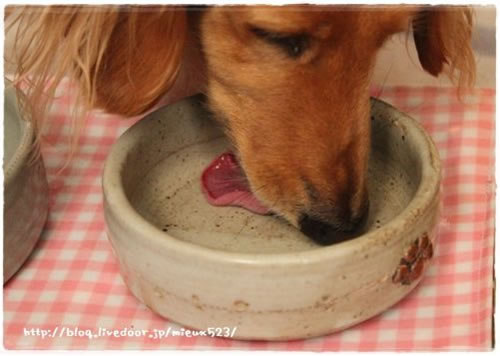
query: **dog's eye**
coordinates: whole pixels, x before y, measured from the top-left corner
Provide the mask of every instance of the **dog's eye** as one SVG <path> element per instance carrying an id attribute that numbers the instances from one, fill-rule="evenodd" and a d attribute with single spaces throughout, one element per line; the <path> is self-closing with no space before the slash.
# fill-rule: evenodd
<path id="1" fill-rule="evenodd" d="M 284 50 L 287 55 L 292 58 L 297 58 L 309 47 L 310 43 L 310 36 L 302 33 L 298 34 L 286 34 L 269 31 L 258 27 L 250 27 L 250 31 L 257 37 L 271 44 L 279 47 Z"/>

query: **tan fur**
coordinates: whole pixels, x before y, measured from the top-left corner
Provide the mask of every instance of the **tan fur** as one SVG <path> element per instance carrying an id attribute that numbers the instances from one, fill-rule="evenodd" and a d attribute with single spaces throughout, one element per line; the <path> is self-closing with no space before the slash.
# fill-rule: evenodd
<path id="1" fill-rule="evenodd" d="M 194 26 L 200 38 L 207 67 L 207 94 L 211 108 L 226 126 L 253 190 L 260 199 L 297 226 L 303 214 L 343 229 L 350 229 L 366 211 L 368 199 L 365 186 L 369 144 L 369 83 L 378 50 L 391 35 L 414 28 L 418 37 L 419 55 L 425 70 L 435 75 L 445 71 L 461 89 L 472 85 L 475 71 L 473 54 L 470 48 L 471 28 L 471 11 L 464 7 L 448 7 L 432 8 L 416 6 L 366 7 L 352 6 L 313 7 L 309 6 L 245 7 L 214 7 L 205 9 L 199 23 L 178 8 L 144 8 L 90 7 L 24 8 L 16 22 L 20 24 L 19 43 L 28 43 L 19 48 L 17 81 L 30 79 L 28 98 L 34 120 L 41 123 L 55 88 L 63 76 L 70 72 L 80 85 L 87 108 L 96 107 L 127 116 L 145 112 L 171 87 L 185 58 L 190 31 L 187 27 Z M 281 33 L 306 34 L 310 40 L 307 49 L 298 58 L 290 58 L 283 49 L 255 35 L 252 28 Z M 49 77 L 54 79 L 48 89 L 48 97 L 41 90 Z M 27 30 L 34 26 L 36 34 L 30 37 Z"/>

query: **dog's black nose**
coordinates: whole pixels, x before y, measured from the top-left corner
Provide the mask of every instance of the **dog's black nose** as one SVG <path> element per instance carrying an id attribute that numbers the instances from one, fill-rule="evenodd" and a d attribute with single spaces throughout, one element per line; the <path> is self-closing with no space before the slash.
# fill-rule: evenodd
<path id="1" fill-rule="evenodd" d="M 318 219 L 305 214 L 303 214 L 299 220 L 299 226 L 302 233 L 303 233 L 317 243 L 321 245 L 329 245 L 349 240 L 359 235 L 361 231 L 359 224 L 363 219 L 359 218 L 354 221 L 341 223 L 327 223 Z"/>

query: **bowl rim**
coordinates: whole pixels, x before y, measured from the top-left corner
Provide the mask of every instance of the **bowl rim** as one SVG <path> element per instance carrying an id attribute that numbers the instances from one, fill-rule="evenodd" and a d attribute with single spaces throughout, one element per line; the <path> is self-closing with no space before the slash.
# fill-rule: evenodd
<path id="1" fill-rule="evenodd" d="M 16 90 L 12 84 L 6 82 L 4 92 L 4 120 L 6 120 L 5 109 L 6 111 L 7 106 L 11 106 L 14 110 L 15 118 L 19 124 L 21 132 L 21 138 L 18 143 L 13 154 L 10 158 L 8 162 L 4 162 L 4 186 L 10 185 L 11 183 L 23 168 L 27 162 L 32 148 L 32 144 L 34 137 L 34 133 L 32 125 L 29 121 L 23 119 L 19 111 Z M 4 123 L 4 129 L 5 127 L 5 121 Z"/>
<path id="2" fill-rule="evenodd" d="M 126 131 L 122 135 L 113 145 L 105 163 L 102 179 L 103 201 L 105 208 L 105 214 L 109 214 L 108 209 L 112 211 L 113 216 L 134 236 L 141 236 L 138 243 L 147 243 L 143 240 L 148 239 L 147 245 L 168 250 L 173 253 L 209 261 L 219 264 L 239 264 L 256 266 L 299 265 L 313 261 L 321 261 L 327 259 L 344 258 L 373 244 L 374 239 L 379 239 L 383 236 L 389 235 L 400 236 L 406 229 L 407 221 L 418 220 L 428 209 L 433 203 L 440 190 L 442 170 L 438 152 L 435 144 L 419 122 L 382 100 L 371 98 L 372 102 L 394 112 L 398 117 L 398 121 L 403 121 L 406 127 L 412 126 L 414 130 L 412 136 L 428 149 L 419 152 L 422 160 L 422 178 L 414 195 L 407 206 L 394 218 L 376 230 L 372 230 L 354 239 L 316 249 L 293 252 L 277 253 L 253 253 L 233 252 L 213 249 L 180 240 L 163 231 L 155 226 L 139 214 L 131 204 L 124 192 L 121 177 L 122 165 L 128 153 L 126 149 L 132 143 L 140 139 L 141 124 L 151 116 L 162 115 L 168 116 L 170 110 L 194 98 L 190 97 L 152 113 L 136 123 Z"/>

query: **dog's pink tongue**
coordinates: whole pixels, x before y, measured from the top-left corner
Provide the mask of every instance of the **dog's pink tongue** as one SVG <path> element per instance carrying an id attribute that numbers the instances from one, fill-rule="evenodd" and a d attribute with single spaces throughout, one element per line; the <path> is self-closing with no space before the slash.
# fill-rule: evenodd
<path id="1" fill-rule="evenodd" d="M 201 181 L 202 189 L 209 203 L 216 206 L 237 206 L 245 208 L 257 214 L 267 214 L 271 211 L 266 207 L 251 193 L 250 188 L 241 168 L 238 163 L 235 157 L 232 153 L 227 152 L 218 157 L 206 168 L 202 174 Z"/>

